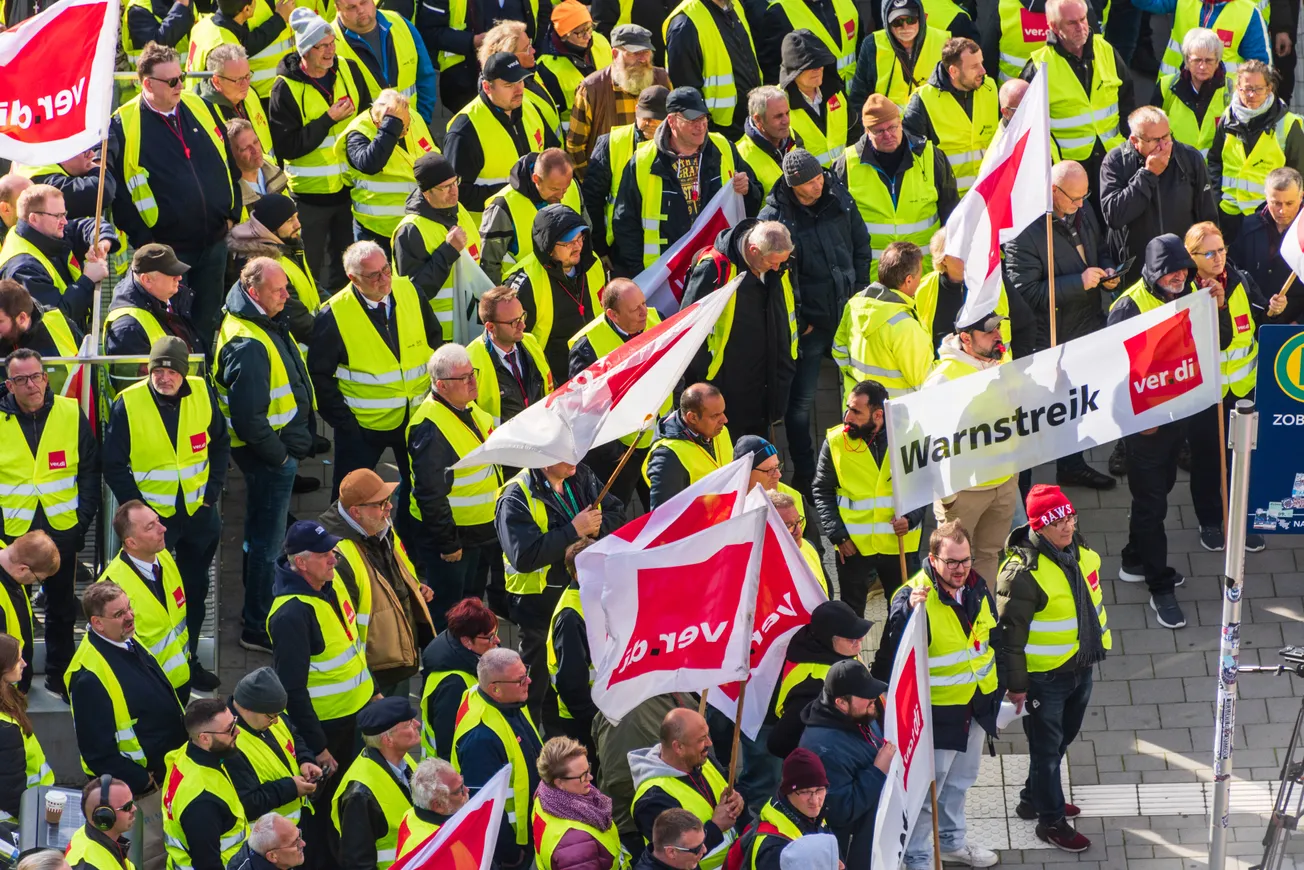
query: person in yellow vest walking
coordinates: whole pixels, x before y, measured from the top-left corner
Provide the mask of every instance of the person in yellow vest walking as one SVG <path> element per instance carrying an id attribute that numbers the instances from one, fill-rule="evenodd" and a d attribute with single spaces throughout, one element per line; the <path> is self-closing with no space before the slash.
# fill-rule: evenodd
<path id="1" fill-rule="evenodd" d="M 864 615 L 871 579 L 876 574 L 885 597 L 889 599 L 918 566 L 918 553 L 924 509 L 919 508 L 900 518 L 892 510 L 892 483 L 884 418 L 884 406 L 889 394 L 877 380 L 863 380 L 850 391 L 842 424 L 829 429 L 819 455 L 813 486 L 815 508 L 825 535 L 837 549 L 839 595 L 857 614 Z M 907 576 L 903 576 L 899 552 L 903 543 Z"/>
<path id="2" fill-rule="evenodd" d="M 540 781 L 537 763 L 542 747 L 542 740 L 526 706 L 531 681 L 521 657 L 513 650 L 497 648 L 483 654 L 477 668 L 477 684 L 465 691 L 457 716 L 452 763 L 463 775 L 466 787 L 473 791 L 482 787 L 505 766 L 511 767 L 511 794 L 508 798 L 494 853 L 494 862 L 505 868 L 522 868 L 530 865 L 534 850 L 531 837 L 534 797 Z"/>
<path id="3" fill-rule="evenodd" d="M 855 71 L 848 84 L 848 92 L 853 106 L 862 106 L 867 98 L 873 94 L 883 95 L 900 109 L 904 110 L 914 92 L 923 86 L 939 62 L 942 46 L 951 36 L 950 32 L 930 25 L 922 0 L 883 0 L 881 16 L 883 28 L 861 43 L 856 57 Z"/>
<path id="4" fill-rule="evenodd" d="M 1065 851 L 1080 852 L 1090 847 L 1090 840 L 1067 823 L 1081 813 L 1078 807 L 1065 801 L 1060 778 L 1061 761 L 1068 746 L 1075 740 L 1083 721 L 1092 692 L 1092 671 L 1113 646 L 1103 599 L 1100 574 L 1101 558 L 1077 531 L 1076 510 L 1058 486 L 1033 485 L 1025 501 L 1029 523 L 1014 530 L 1007 541 L 1008 557 L 1001 567 L 996 584 L 997 618 L 1003 654 L 998 661 L 999 683 L 1007 689 L 1006 698 L 1020 712 L 1027 709 L 1022 725 L 1029 742 L 1030 768 L 1015 812 L 1022 820 L 1037 820 L 1037 838 Z"/>
<path id="5" fill-rule="evenodd" d="M 213 77 L 201 80 L 199 92 L 225 130 L 232 120 L 243 120 L 251 125 L 265 153 L 271 155 L 273 148 L 268 120 L 264 101 L 269 97 L 276 65 L 264 69 L 265 93 L 259 93 L 251 84 L 251 63 L 243 47 L 238 44 L 224 43 L 214 48 L 207 58 L 206 67 Z M 286 50 L 293 46 L 286 28 Z M 275 16 L 276 23 L 284 27 L 284 23 L 279 16 Z M 290 6 L 286 3 L 287 17 Z M 256 0 L 261 4 L 269 0 Z"/>
<path id="6" fill-rule="evenodd" d="M 646 843 L 655 845 L 654 831 L 658 819 L 667 810 L 682 809 L 691 813 L 702 823 L 705 835 L 704 851 L 697 853 L 703 870 L 716 870 L 724 865 L 726 853 L 739 834 L 736 824 L 745 807 L 742 795 L 727 785 L 724 771 L 710 754 L 712 744 L 706 720 L 693 709 L 677 708 L 666 714 L 660 729 L 660 743 L 647 748 L 631 751 L 628 755 L 635 791 L 631 814 Z"/>
<path id="7" fill-rule="evenodd" d="M 926 83 L 912 96 L 903 116 L 903 126 L 910 134 L 930 140 L 945 154 L 955 176 L 958 196 L 962 198 L 975 183 L 980 165 L 1001 121 L 996 84 L 985 75 L 982 50 L 974 40 L 959 37 L 950 39 L 943 45 L 939 62 Z"/>
<path id="8" fill-rule="evenodd" d="M 532 819 L 533 839 L 539 870 L 562 870 L 566 868 L 583 868 L 587 870 L 621 870 L 628 867 L 629 856 L 623 853 L 618 831 L 611 814 L 611 800 L 593 785 L 593 760 L 583 743 L 569 737 L 553 737 L 544 744 L 536 763 L 540 779 Z"/>
<path id="9" fill-rule="evenodd" d="M 82 606 L 89 625 L 67 674 L 74 729 L 83 771 L 92 777 L 108 774 L 127 783 L 139 809 L 147 819 L 161 819 L 167 755 L 188 741 L 183 709 L 164 671 L 144 645 L 134 639 L 135 619 L 127 593 L 112 580 L 91 584 L 82 595 Z M 161 870 L 165 862 L 165 848 L 161 824 L 146 824 L 142 846 L 143 868 Z"/>
<path id="10" fill-rule="evenodd" d="M 577 90 L 584 78 L 612 64 L 612 48 L 606 36 L 595 30 L 587 5 L 574 0 L 563 0 L 552 7 L 550 27 L 539 43 L 541 50 L 538 63 L 553 74 L 547 81 L 550 95 L 559 112 L 563 134 L 568 131 L 571 112 Z"/>
<path id="11" fill-rule="evenodd" d="M 527 407 L 552 392 L 556 384 L 542 349 L 536 339 L 526 331 L 527 317 L 514 289 L 499 285 L 484 292 L 478 304 L 479 319 L 485 324 L 484 331 L 467 345 L 468 355 L 476 369 L 481 392 L 476 402 L 493 418 L 495 427 L 511 419 Z"/>
<path id="12" fill-rule="evenodd" d="M 651 140 L 666 117 L 666 102 L 669 92 L 668 87 L 659 84 L 643 89 L 634 105 L 632 123 L 613 125 L 608 132 L 598 136 L 587 158 L 581 192 L 587 214 L 594 232 L 594 248 L 610 269 L 612 254 L 614 205 L 625 166 L 633 157 L 635 149 L 643 143 Z"/>
<path id="13" fill-rule="evenodd" d="M 968 532 L 959 521 L 939 519 L 939 526 L 930 535 L 928 558 L 924 566 L 890 601 L 888 617 L 872 671 L 876 677 L 890 673 L 905 626 L 914 612 L 927 619 L 930 694 L 933 723 L 933 752 L 937 786 L 937 820 L 943 863 L 979 868 L 994 866 L 1000 859 L 995 852 L 967 840 L 965 801 L 968 790 L 977 780 L 987 736 L 997 734 L 996 719 L 1004 692 L 999 684 L 996 665 L 1001 636 L 996 621 L 996 602 L 983 575 L 976 568 Z M 910 870 L 925 870 L 933 866 L 932 809 L 926 803 L 905 851 L 904 866 Z"/>
<path id="14" fill-rule="evenodd" d="M 203 347 L 190 319 L 170 305 L 180 289 L 182 277 L 190 271 L 190 267 L 179 260 L 168 246 L 150 242 L 133 253 L 131 268 L 114 289 L 104 327 L 104 345 L 106 355 L 148 356 L 155 342 L 163 336 L 175 336 L 181 338 L 190 352 L 203 353 L 208 349 Z M 132 375 L 148 374 L 148 367 L 132 366 Z"/>
<path id="15" fill-rule="evenodd" d="M 677 87 L 700 91 L 704 99 L 703 112 L 709 112 L 711 130 L 731 142 L 740 137 L 747 114 L 746 95 L 764 83 L 746 11 L 732 0 L 684 0 L 672 9 L 661 25 L 666 44 L 666 67 L 671 80 Z"/>
<path id="16" fill-rule="evenodd" d="M 236 854 L 227 864 L 227 870 L 267 870 L 266 864 L 277 870 L 291 870 L 305 864 L 313 866 L 304 855 L 309 851 L 302 831 L 290 818 L 274 813 L 266 813 L 250 825 L 249 836 Z"/>
<path id="17" fill-rule="evenodd" d="M 426 838 L 432 835 L 468 801 L 469 793 L 461 775 L 452 765 L 442 758 L 427 758 L 417 765 L 410 778 L 412 805 L 400 822 L 397 837 L 397 857 L 401 858 L 422 845 Z"/>
<path id="18" fill-rule="evenodd" d="M 318 519 L 329 534 L 339 536 L 337 574 L 356 606 L 362 637 L 366 645 L 367 661 L 379 694 L 408 696 L 410 680 L 417 672 L 422 651 L 434 637 L 433 622 L 425 604 L 433 597 L 433 589 L 421 582 L 404 543 L 390 521 L 397 482 L 385 482 L 372 469 L 355 469 L 342 480 L 338 499 Z"/>
<path id="19" fill-rule="evenodd" d="M 26 665 L 22 652 L 23 638 L 0 633 L 0 758 L 4 759 L 4 772 L 0 776 L 0 821 L 18 823 L 21 800 L 26 789 L 54 785 L 54 776 L 27 712 L 26 698 L 19 690 Z"/>
<path id="20" fill-rule="evenodd" d="M 453 464 L 484 442 L 494 427 L 492 417 L 478 406 L 478 375 L 465 348 L 451 343 L 439 347 L 431 356 L 427 368 L 432 390 L 413 414 L 406 435 L 409 461 L 412 516 L 421 523 L 421 533 L 414 539 L 422 549 L 427 584 L 435 591 L 429 607 L 437 631 L 445 629 L 448 609 L 466 597 L 481 597 L 487 587 L 502 587 L 503 568 L 500 547 L 493 527 L 494 507 L 502 481 L 501 470 L 492 464 L 452 470 Z"/>
<path id="21" fill-rule="evenodd" d="M 743 133 L 734 144 L 751 177 L 758 182 L 763 195 L 769 192 L 781 175 L 784 156 L 798 146 L 799 140 L 792 134 L 790 102 L 788 95 L 781 89 L 772 85 L 764 85 L 751 91 L 747 96 L 748 116 L 743 126 Z"/>
<path id="22" fill-rule="evenodd" d="M 19 646 L 15 655 L 23 664 L 19 679 L 10 681 L 22 694 L 27 695 L 30 688 L 35 653 L 34 640 L 35 623 L 30 599 L 32 587 L 58 571 L 60 560 L 58 549 L 47 532 L 33 531 L 23 535 L 0 550 L 0 632 L 13 637 Z"/>
<path id="23" fill-rule="evenodd" d="M 476 670 L 481 655 L 500 645 L 498 616 L 479 597 L 468 597 L 457 603 L 443 615 L 447 627 L 427 646 L 422 655 L 422 670 L 425 681 L 421 702 L 423 717 L 422 756 L 451 759 L 456 717 L 463 692 L 476 684 Z"/>
<path id="24" fill-rule="evenodd" d="M 374 700 L 360 711 L 357 718 L 364 748 L 344 774 L 331 805 L 331 819 L 339 839 L 339 867 L 343 870 L 386 870 L 396 859 L 399 828 L 403 818 L 412 807 L 410 779 L 413 773 L 406 754 L 420 744 L 420 713 L 404 696 Z"/>
<path id="25" fill-rule="evenodd" d="M 93 779 L 83 787 L 81 805 L 85 822 L 71 837 L 65 857 L 71 870 L 134 870 L 134 866 L 128 857 L 130 843 L 125 836 L 133 829 L 138 811 L 132 792 L 125 782 L 107 775 Z"/>
<path id="26" fill-rule="evenodd" d="M 217 506 L 225 481 L 230 452 L 230 436 L 216 397 L 205 378 L 188 376 L 188 351 L 180 337 L 164 336 L 155 341 L 150 356 L 148 379 L 122 390 L 113 404 L 105 437 L 102 466 L 104 480 L 121 505 L 132 503 L 148 505 L 154 517 L 141 514 L 140 519 L 165 536 L 163 541 L 149 541 L 142 556 L 126 548 L 126 535 L 119 532 L 127 556 L 151 562 L 155 553 L 169 548 L 165 567 L 176 572 L 183 587 L 168 591 L 163 603 L 169 608 L 175 603 L 185 622 L 176 629 L 189 632 L 189 642 L 174 652 L 187 656 L 190 687 L 209 692 L 219 687 L 218 678 L 199 663 L 199 630 L 205 620 L 210 568 L 220 541 L 222 525 Z M 124 525 L 140 530 L 137 520 L 124 515 Z M 161 635 L 143 638 L 148 645 L 161 640 Z M 172 657 L 152 649 L 162 663 Z M 136 606 L 143 619 L 146 611 Z"/>
<path id="27" fill-rule="evenodd" d="M 719 389 L 709 383 L 697 383 L 686 388 L 680 396 L 677 409 L 660 420 L 656 428 L 656 435 L 642 466 L 643 479 L 650 489 L 649 511 L 654 509 L 711 472 L 733 462 L 733 448 L 725 413 L 725 400 Z"/>
<path id="28" fill-rule="evenodd" d="M 479 231 L 484 245 L 480 261 L 484 273 L 495 283 L 502 283 L 504 274 L 533 251 L 531 235 L 534 219 L 539 210 L 550 204 L 563 203 L 580 214 L 589 225 L 569 156 L 561 148 L 549 148 L 537 154 L 531 152 L 522 156 L 511 168 L 509 183 L 487 200 Z"/>
<path id="29" fill-rule="evenodd" d="M 460 200 L 459 180 L 449 161 L 441 153 L 431 152 L 417 158 L 414 163 L 414 175 L 418 189 L 409 195 L 405 204 L 405 212 L 392 237 L 393 267 L 397 274 L 412 281 L 426 303 L 432 307 L 441 325 L 443 339 L 448 342 L 453 336 L 453 288 L 454 266 L 463 250 L 478 263 L 484 250 L 477 223 Z"/>
<path id="30" fill-rule="evenodd" d="M 235 788 L 222 762 L 235 753 L 240 734 L 234 716 L 222 698 L 196 698 L 186 707 L 185 724 L 189 739 L 186 745 L 168 754 L 168 769 L 163 788 L 163 826 L 169 870 L 223 870 L 247 838 L 248 822 Z"/>
<path id="31" fill-rule="evenodd" d="M 74 589 L 75 574 L 85 535 L 100 508 L 99 443 L 75 399 L 52 395 L 40 353 L 20 347 L 5 358 L 7 392 L 0 399 L 0 511 L 3 521 L 3 542 L 11 543 L 30 530 L 46 531 L 59 549 L 60 568 L 44 581 L 45 603 L 44 629 L 46 689 L 67 702 L 64 674 L 74 656 L 74 629 L 77 618 L 77 599 Z"/>

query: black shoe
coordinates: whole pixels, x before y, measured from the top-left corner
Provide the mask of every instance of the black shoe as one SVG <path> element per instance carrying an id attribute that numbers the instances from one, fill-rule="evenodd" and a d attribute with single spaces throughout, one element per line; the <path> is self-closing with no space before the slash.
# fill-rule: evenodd
<path id="1" fill-rule="evenodd" d="M 1191 468 L 1191 455 L 1189 441 L 1183 439 L 1179 445 L 1176 462 L 1178 468 L 1189 473 Z"/>
<path id="2" fill-rule="evenodd" d="M 246 650 L 271 654 L 272 652 L 272 645 L 270 639 L 265 635 L 242 633 L 239 641 L 239 645 Z"/>
<path id="3" fill-rule="evenodd" d="M 293 494 L 302 494 L 317 491 L 321 486 L 321 481 L 315 478 L 300 475 L 296 475 L 292 488 Z"/>
<path id="4" fill-rule="evenodd" d="M 1150 607 L 1156 614 L 1157 620 L 1161 626 L 1175 630 L 1186 626 L 1186 620 L 1174 593 L 1169 592 L 1150 596 Z"/>
<path id="5" fill-rule="evenodd" d="M 1089 466 L 1084 466 L 1081 468 L 1068 471 L 1057 471 L 1056 478 L 1057 484 L 1061 486 L 1082 486 L 1099 490 L 1112 489 L 1117 483 L 1112 476 L 1097 471 Z"/>
<path id="6" fill-rule="evenodd" d="M 1266 548 L 1266 542 L 1263 535 L 1251 532 L 1246 535 L 1245 544 L 1245 552 L 1260 552 Z"/>
<path id="7" fill-rule="evenodd" d="M 1113 450 L 1108 460 L 1108 469 L 1109 473 L 1117 477 L 1121 477 L 1126 476 L 1127 470 L 1127 463 L 1126 446 L 1124 441 L 1121 439 L 1116 442 Z"/>
<path id="8" fill-rule="evenodd" d="M 47 676 L 44 683 L 45 690 L 65 704 L 70 704 L 68 693 L 62 679 L 51 676 Z"/>
<path id="9" fill-rule="evenodd" d="M 220 677 L 208 671 L 196 660 L 190 660 L 190 682 L 192 688 L 199 691 L 210 692 L 216 690 L 221 684 Z"/>
<path id="10" fill-rule="evenodd" d="M 312 449 L 312 455 L 317 456 L 326 454 L 331 450 L 332 444 L 331 440 L 319 434 L 314 434 L 314 439 Z"/>
<path id="11" fill-rule="evenodd" d="M 1220 527 L 1214 526 L 1201 526 L 1199 530 L 1199 540 L 1202 547 L 1208 551 L 1219 552 L 1224 550 L 1225 544 L 1225 537 Z"/>

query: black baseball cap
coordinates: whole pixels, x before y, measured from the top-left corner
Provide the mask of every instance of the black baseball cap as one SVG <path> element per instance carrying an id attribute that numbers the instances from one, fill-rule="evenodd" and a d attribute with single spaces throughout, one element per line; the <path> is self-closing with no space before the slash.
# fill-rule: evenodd
<path id="1" fill-rule="evenodd" d="M 159 272 L 172 277 L 180 277 L 190 270 L 190 266 L 179 260 L 170 246 L 158 243 L 149 243 L 136 250 L 133 256 L 132 269 L 136 274 L 143 274 L 151 272 Z"/>
<path id="2" fill-rule="evenodd" d="M 863 663 L 856 659 L 847 659 L 833 664 L 825 677 L 824 691 L 829 698 L 835 698 L 851 696 L 872 700 L 876 699 L 887 691 L 887 684 L 873 677 Z"/>
<path id="3" fill-rule="evenodd" d="M 635 113 L 636 117 L 644 119 L 651 118 L 664 121 L 667 113 L 667 100 L 670 93 L 669 89 L 661 85 L 653 85 L 644 89 L 639 95 L 636 106 Z"/>
<path id="4" fill-rule="evenodd" d="M 530 71 L 522 66 L 515 54 L 507 52 L 497 52 L 489 57 L 486 61 L 483 68 L 483 77 L 486 81 L 493 80 L 499 80 L 514 83 L 522 81 L 530 75 Z"/>
<path id="5" fill-rule="evenodd" d="M 681 114 L 687 120 L 696 120 L 701 117 L 708 114 L 708 107 L 704 97 L 697 89 L 685 86 L 676 88 L 670 91 L 666 99 L 666 114 L 675 113 Z"/>

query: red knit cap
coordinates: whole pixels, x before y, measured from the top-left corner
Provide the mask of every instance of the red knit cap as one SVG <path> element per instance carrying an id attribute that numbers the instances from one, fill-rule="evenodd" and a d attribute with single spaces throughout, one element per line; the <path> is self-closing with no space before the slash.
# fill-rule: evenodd
<path id="1" fill-rule="evenodd" d="M 1075 514 L 1073 506 L 1058 486 L 1042 484 L 1032 486 L 1026 500 L 1026 509 L 1032 531 L 1039 531 L 1048 525 Z"/>
<path id="2" fill-rule="evenodd" d="M 809 749 L 797 748 L 785 758 L 782 767 L 782 777 L 779 791 L 779 795 L 787 795 L 799 790 L 829 786 L 825 768 L 819 757 Z"/>

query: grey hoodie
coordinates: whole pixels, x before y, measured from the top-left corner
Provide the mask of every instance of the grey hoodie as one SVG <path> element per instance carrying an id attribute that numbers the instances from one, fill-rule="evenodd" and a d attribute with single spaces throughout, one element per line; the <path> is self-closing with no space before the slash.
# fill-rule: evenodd
<path id="1" fill-rule="evenodd" d="M 636 791 L 645 780 L 660 776 L 665 776 L 676 778 L 684 776 L 684 772 L 662 760 L 660 743 L 648 748 L 628 751 L 627 756 L 634 785 Z"/>
<path id="2" fill-rule="evenodd" d="M 840 861 L 837 840 L 833 834 L 807 834 L 785 845 L 780 855 L 780 870 L 838 870 Z"/>

